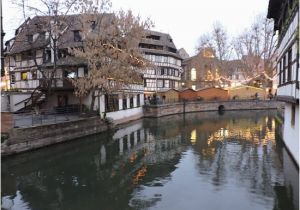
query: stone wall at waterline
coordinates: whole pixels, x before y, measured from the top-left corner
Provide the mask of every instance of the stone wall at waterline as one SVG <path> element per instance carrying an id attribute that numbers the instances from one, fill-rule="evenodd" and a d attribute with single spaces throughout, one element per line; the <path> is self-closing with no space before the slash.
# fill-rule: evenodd
<path id="1" fill-rule="evenodd" d="M 5 156 L 14 154 L 43 147 L 50 145 L 59 143 L 75 139 L 81 137 L 90 135 L 102 132 L 108 129 L 109 127 L 105 122 L 101 121 L 99 117 L 93 117 L 72 121 L 53 124 L 35 126 L 23 128 L 12 128 L 9 134 L 9 138 L 2 144 L 1 151 L 1 156 Z"/>
<path id="2" fill-rule="evenodd" d="M 282 102 L 280 102 L 273 100 L 243 100 L 239 101 L 205 101 L 183 102 L 171 104 L 153 105 L 144 105 L 144 117 L 157 117 L 169 115 L 174 114 L 194 112 L 208 111 L 229 110 L 248 110 L 271 109 L 276 109 L 282 106 Z"/>

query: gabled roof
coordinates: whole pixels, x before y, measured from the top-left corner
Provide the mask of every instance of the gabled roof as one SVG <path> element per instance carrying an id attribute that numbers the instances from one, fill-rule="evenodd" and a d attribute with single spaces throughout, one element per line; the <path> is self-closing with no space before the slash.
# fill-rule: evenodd
<path id="1" fill-rule="evenodd" d="M 188 90 L 195 92 L 197 91 L 191 88 L 183 88 L 185 89 L 180 89 L 179 92 L 190 91 Z"/>
<path id="2" fill-rule="evenodd" d="M 236 90 L 240 89 L 249 88 L 253 89 L 262 90 L 263 92 L 264 89 L 252 86 L 242 85 L 244 86 L 240 86 L 228 88 L 229 92 L 231 90 Z"/>
<path id="3" fill-rule="evenodd" d="M 161 90 L 157 92 L 162 93 L 163 93 L 171 91 L 174 91 L 179 92 L 179 90 L 177 89 L 172 88 L 168 90 Z"/>
<path id="4" fill-rule="evenodd" d="M 267 17 L 268 18 L 274 18 L 275 22 L 279 17 L 281 4 L 283 3 L 283 0 L 269 0 L 268 10 Z"/>
<path id="5" fill-rule="evenodd" d="M 147 44 L 154 45 L 158 45 L 163 47 L 163 50 L 154 49 L 142 48 L 140 49 L 145 53 L 157 54 L 166 55 L 170 55 L 177 58 L 182 59 L 174 43 L 172 38 L 169 34 L 155 31 L 149 30 L 146 31 L 146 36 L 144 39 L 143 37 L 139 44 Z M 159 39 L 151 39 L 146 37 L 153 36 L 159 37 Z M 176 52 L 172 52 L 168 51 L 168 48 L 172 48 L 172 49 L 176 50 Z"/>
<path id="6" fill-rule="evenodd" d="M 223 91 L 228 91 L 222 88 L 212 87 L 206 87 L 204 88 L 198 89 L 195 91 L 201 91 L 211 89 L 217 89 Z"/>
<path id="7" fill-rule="evenodd" d="M 14 38 L 15 40 L 14 44 L 8 49 L 8 54 L 13 54 L 18 53 L 32 49 L 45 48 L 50 42 L 49 36 L 50 30 L 51 22 L 53 21 L 55 16 L 36 16 L 31 19 L 27 19 L 17 30 L 18 32 Z M 57 47 L 62 48 L 75 47 L 82 46 L 82 42 L 75 42 L 74 39 L 73 31 L 79 30 L 78 31 L 82 30 L 85 18 L 89 19 L 89 16 L 82 14 L 78 14 L 74 15 L 56 16 L 59 23 L 59 38 L 57 42 Z M 33 41 L 31 42 L 28 41 L 28 36 L 33 35 Z M 112 14 L 102 14 L 109 18 Z M 91 15 L 91 18 L 97 18 Z M 46 36 L 42 35 L 44 32 Z"/>

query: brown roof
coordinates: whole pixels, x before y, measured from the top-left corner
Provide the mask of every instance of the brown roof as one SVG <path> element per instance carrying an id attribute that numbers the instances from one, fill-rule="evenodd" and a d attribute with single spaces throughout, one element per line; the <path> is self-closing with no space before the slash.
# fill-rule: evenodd
<path id="1" fill-rule="evenodd" d="M 143 40 L 139 43 L 144 44 L 158 45 L 163 47 L 163 50 L 153 49 L 141 48 L 141 50 L 145 53 L 155 54 L 168 55 L 181 59 L 182 59 L 174 43 L 172 38 L 169 34 L 155 31 L 149 30 L 146 33 L 146 37 L 141 39 Z M 155 36 L 159 37 L 159 40 L 146 38 L 148 36 Z M 171 52 L 167 49 L 171 48 L 175 50 L 177 52 Z"/>
<path id="2" fill-rule="evenodd" d="M 13 54 L 18 53 L 32 49 L 43 48 L 50 44 L 49 36 L 45 39 L 42 33 L 49 33 L 50 29 L 51 21 L 53 21 L 55 16 L 36 16 L 31 19 L 27 19 L 17 30 L 19 31 L 14 38 L 15 42 L 7 51 L 9 54 Z M 82 14 L 81 15 L 73 15 L 57 16 L 59 24 L 58 24 L 60 34 L 57 43 L 57 48 L 62 48 L 75 47 L 82 46 L 82 42 L 75 42 L 74 39 L 73 31 L 82 30 L 83 26 L 83 19 L 87 16 Z M 37 38 L 30 42 L 28 40 L 29 35 L 37 36 Z M 105 16 L 111 16 L 111 14 L 105 14 Z"/>

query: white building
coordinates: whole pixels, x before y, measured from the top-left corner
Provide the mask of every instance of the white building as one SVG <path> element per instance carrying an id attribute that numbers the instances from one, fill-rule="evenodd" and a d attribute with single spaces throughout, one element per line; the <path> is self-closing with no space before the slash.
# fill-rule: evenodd
<path id="1" fill-rule="evenodd" d="M 27 19 L 15 32 L 15 37 L 6 42 L 5 62 L 5 66 L 9 71 L 10 80 L 9 103 L 11 112 L 20 111 L 30 107 L 34 104 L 36 108 L 43 109 L 49 111 L 79 111 L 80 102 L 79 98 L 74 95 L 74 88 L 70 82 L 70 78 L 83 77 L 87 75 L 88 71 L 87 64 L 84 60 L 70 56 L 68 52 L 68 47 L 81 47 L 83 39 L 81 36 L 81 27 L 82 15 L 68 15 L 66 16 L 57 16 L 58 25 L 65 30 L 60 31 L 60 36 L 57 40 L 56 47 L 56 53 L 54 53 L 53 42 L 50 36 L 51 25 L 54 18 L 50 16 L 36 16 L 31 19 Z M 99 110 L 101 114 L 106 113 L 106 116 L 113 118 L 117 122 L 122 122 L 139 118 L 143 116 L 142 106 L 144 103 L 143 84 L 132 84 L 125 90 L 121 90 L 111 95 L 97 94 L 94 105 L 93 110 Z M 91 103 L 91 95 L 81 99 L 81 103 L 89 107 Z M 46 94 L 49 86 L 51 86 L 51 95 Z M 92 28 L 95 21 L 90 22 Z M 48 76 L 55 72 L 53 77 Z M 55 61 L 56 68 L 54 68 L 54 59 Z M 48 79 L 51 78 L 51 85 Z M 105 17 L 110 15 L 108 13 Z"/>
<path id="2" fill-rule="evenodd" d="M 269 0 L 268 17 L 274 19 L 274 31 L 278 32 L 277 61 L 278 84 L 277 95 L 277 99 L 285 102 L 283 139 L 288 150 L 298 165 L 299 167 L 299 4 L 298 0 Z"/>
<path id="3" fill-rule="evenodd" d="M 148 31 L 147 36 L 141 40 L 139 46 L 143 53 L 145 58 L 149 60 L 153 65 L 153 67 L 149 67 L 144 73 L 144 86 L 146 95 L 151 95 L 159 91 L 166 91 L 173 88 L 179 88 L 180 86 L 181 75 L 183 72 L 181 65 L 182 59 L 177 50 L 170 35 L 164 33 L 152 31 Z"/>

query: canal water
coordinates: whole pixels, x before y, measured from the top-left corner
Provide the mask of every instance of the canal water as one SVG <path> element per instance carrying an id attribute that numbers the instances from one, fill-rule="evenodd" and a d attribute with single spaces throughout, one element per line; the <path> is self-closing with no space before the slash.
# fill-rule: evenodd
<path id="1" fill-rule="evenodd" d="M 280 138 L 280 126 L 276 117 L 276 112 L 270 111 L 232 111 L 221 114 L 213 112 L 202 112 L 168 116 L 157 119 L 145 119 L 130 123 L 114 131 L 92 136 L 7 158 L 2 159 L 2 187 L 1 191 L 2 203 L 2 209 L 24 209 L 45 210 L 49 209 L 76 210 L 91 210 L 95 209 L 112 210 L 135 209 L 192 210 L 299 210 L 298 170 L 286 151 Z"/>

